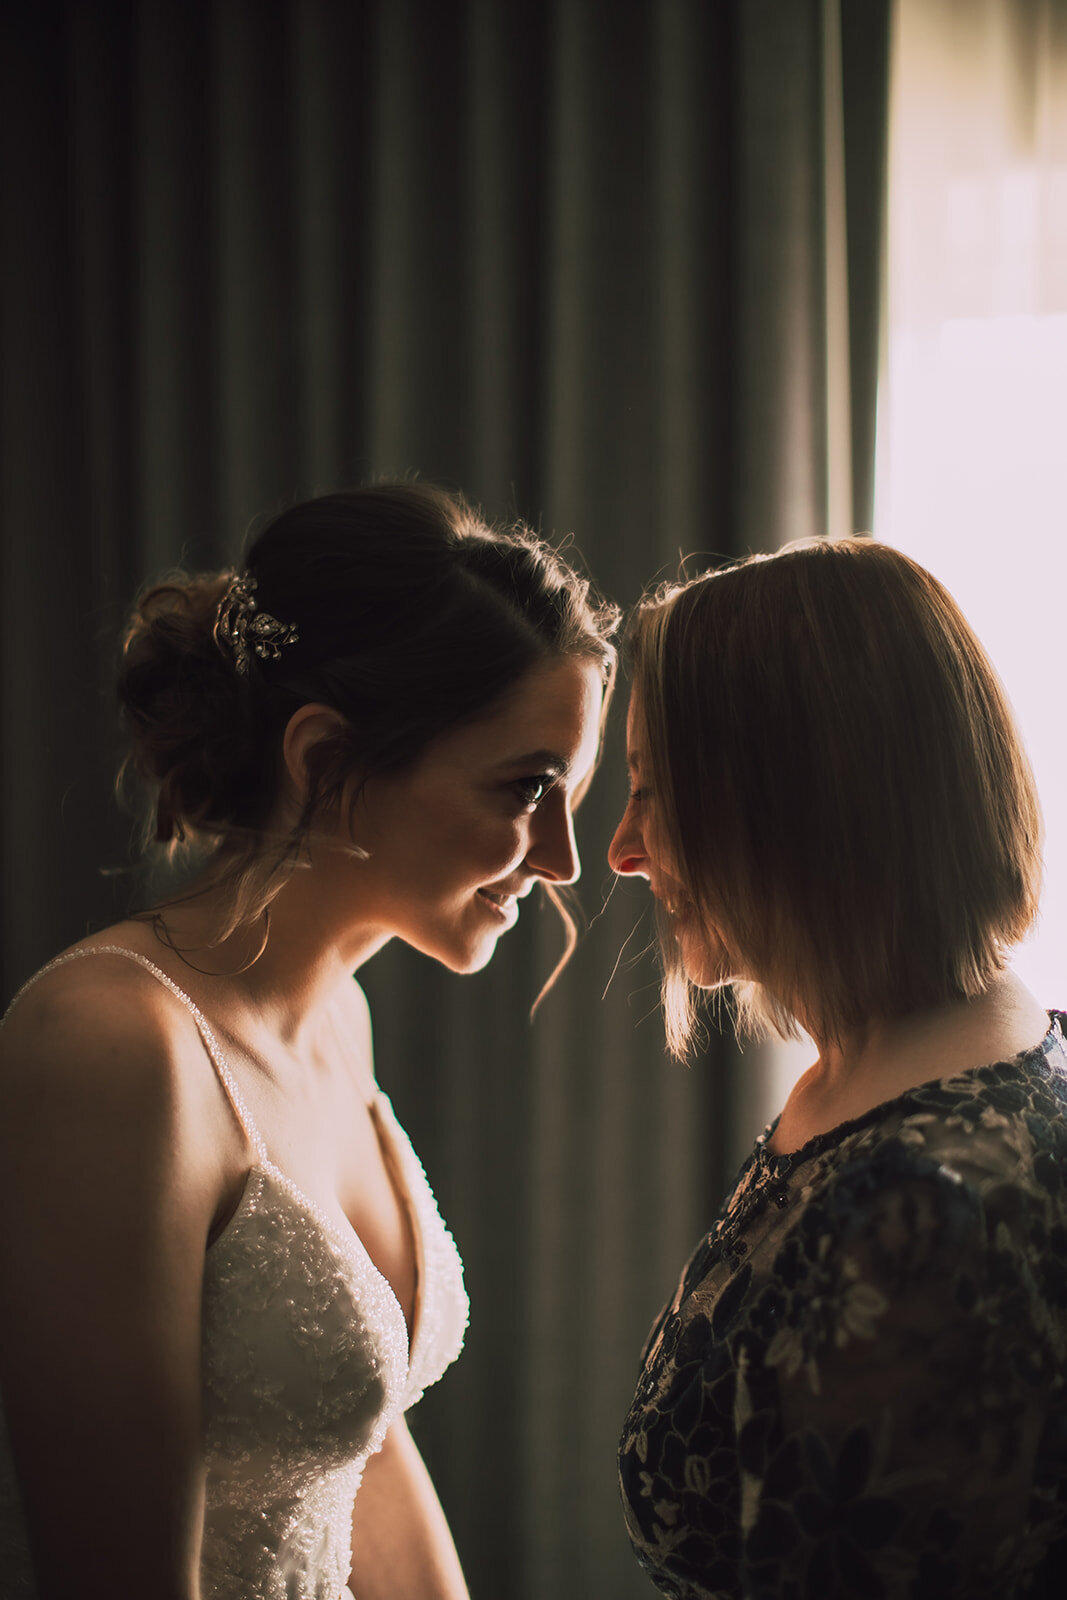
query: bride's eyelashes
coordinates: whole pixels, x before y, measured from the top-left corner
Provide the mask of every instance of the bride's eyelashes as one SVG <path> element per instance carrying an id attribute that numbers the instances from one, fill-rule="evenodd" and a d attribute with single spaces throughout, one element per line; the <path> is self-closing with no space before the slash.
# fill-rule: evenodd
<path id="1" fill-rule="evenodd" d="M 526 808 L 532 809 L 541 803 L 557 779 L 557 774 L 541 773 L 514 781 L 512 786 Z"/>

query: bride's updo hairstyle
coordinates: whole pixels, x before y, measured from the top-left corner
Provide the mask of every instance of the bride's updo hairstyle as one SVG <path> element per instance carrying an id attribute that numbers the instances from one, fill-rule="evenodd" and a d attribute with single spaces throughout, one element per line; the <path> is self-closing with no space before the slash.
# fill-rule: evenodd
<path id="1" fill-rule="evenodd" d="M 981 994 L 1036 915 L 1041 875 L 1041 819 L 1032 773 L 1000 681 L 974 633 L 946 588 L 912 559 L 870 538 L 805 541 L 658 591 L 640 606 L 629 630 L 635 700 L 641 720 L 643 825 L 708 935 L 710 949 L 726 949 L 740 1027 L 795 1037 L 798 1025 L 834 1041 L 866 1023 Z M 671 1049 L 683 1056 L 693 1031 L 695 997 L 667 916 L 660 919 L 666 1025 Z"/>
<path id="2" fill-rule="evenodd" d="M 220 938 L 263 911 L 300 854 L 308 832 L 322 813 L 352 803 L 363 779 L 411 767 L 436 737 L 484 714 L 531 669 L 561 656 L 595 663 L 609 692 L 614 678 L 617 608 L 595 600 L 588 582 L 527 528 L 492 529 L 459 498 L 430 485 L 382 484 L 324 496 L 288 508 L 262 528 L 249 547 L 243 570 L 204 575 L 175 574 L 141 593 L 125 634 L 117 692 L 130 747 L 122 778 L 139 784 L 147 817 L 146 842 L 191 852 L 212 881 L 228 885 L 232 910 Z M 336 709 L 344 719 L 336 734 L 313 746 L 304 813 L 283 837 L 276 830 L 282 734 L 296 708 L 311 701 Z M 257 627 L 264 628 L 265 648 L 256 652 Z M 233 617 L 244 617 L 235 640 Z"/>

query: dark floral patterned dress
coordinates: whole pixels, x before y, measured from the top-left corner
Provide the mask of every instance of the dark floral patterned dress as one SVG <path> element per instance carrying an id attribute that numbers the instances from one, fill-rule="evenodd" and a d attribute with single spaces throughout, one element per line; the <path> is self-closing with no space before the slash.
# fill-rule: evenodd
<path id="1" fill-rule="evenodd" d="M 1067 1015 L 1055 1014 L 1044 1044 L 1011 1060 L 923 1085 L 783 1157 L 768 1151 L 773 1125 L 761 1135 L 710 1235 L 700 1244 L 653 1330 L 619 1451 L 626 1522 L 636 1553 L 661 1593 L 682 1600 L 745 1596 L 761 1600 L 987 1597 L 1067 1598 Z"/>

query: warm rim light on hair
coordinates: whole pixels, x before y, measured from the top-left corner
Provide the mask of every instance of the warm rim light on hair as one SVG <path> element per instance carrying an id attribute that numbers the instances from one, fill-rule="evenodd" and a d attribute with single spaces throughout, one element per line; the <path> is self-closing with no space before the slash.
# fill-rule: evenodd
<path id="1" fill-rule="evenodd" d="M 838 1038 L 869 1020 L 980 992 L 1035 916 L 1039 884 L 1041 825 L 1032 778 L 1005 696 L 983 650 L 947 590 L 909 558 L 867 539 L 800 543 L 660 591 L 643 604 L 632 623 L 630 645 L 656 813 L 685 891 L 732 958 L 738 1025 L 751 1032 Z M 665 1026 L 672 1051 L 683 1055 L 692 1033 L 695 996 L 675 940 L 663 937 Z"/>

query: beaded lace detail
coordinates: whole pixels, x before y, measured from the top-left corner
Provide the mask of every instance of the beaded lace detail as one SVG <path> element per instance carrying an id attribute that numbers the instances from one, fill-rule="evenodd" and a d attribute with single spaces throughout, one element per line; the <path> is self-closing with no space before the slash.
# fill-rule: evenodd
<path id="1" fill-rule="evenodd" d="M 769 1148 L 775 1123 L 760 1136 L 709 1234 L 700 1242 L 650 1337 L 619 1451 L 626 1525 L 637 1556 L 659 1593 L 673 1600 L 1019 1600 L 1067 1594 L 1067 1017 L 1056 1012 L 1041 1044 L 1014 1057 L 920 1084 L 780 1156 Z"/>
<path id="2" fill-rule="evenodd" d="M 271 1161 L 210 1025 L 191 999 L 148 959 L 122 946 L 100 946 L 68 952 L 38 972 L 96 953 L 120 954 L 142 965 L 189 1010 L 255 1158 L 238 1209 L 206 1252 L 203 1299 L 203 1375 L 207 1483 L 201 1573 L 202 1593 L 218 1600 L 337 1600 L 349 1578 L 352 1505 L 368 1458 L 380 1447 L 390 1424 L 439 1378 L 462 1348 L 468 1309 L 458 1251 L 440 1216 L 424 1172 L 385 1095 L 378 1089 L 373 1110 L 399 1166 L 419 1250 L 418 1304 L 411 1350 L 403 1312 L 388 1281 L 378 1272 L 355 1232 L 336 1225 Z M 10 1556 L 4 1579 L 25 1571 L 21 1586 L 3 1592 L 33 1597 L 13 1471 L 0 1416 L 0 1552 Z"/>

